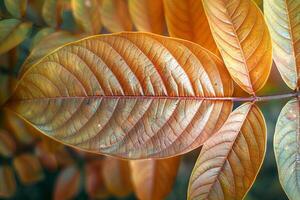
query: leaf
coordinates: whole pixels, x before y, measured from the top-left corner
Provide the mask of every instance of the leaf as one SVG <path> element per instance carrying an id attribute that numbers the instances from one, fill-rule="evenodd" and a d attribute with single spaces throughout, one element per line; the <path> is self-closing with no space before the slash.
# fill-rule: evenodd
<path id="1" fill-rule="evenodd" d="M 101 20 L 100 9 L 100 5 L 101 1 L 97 0 L 71 0 L 72 10 L 75 19 L 78 25 L 86 32 L 90 34 L 96 34 L 100 32 L 102 25 Z"/>
<path id="2" fill-rule="evenodd" d="M 163 1 L 161 0 L 129 0 L 128 2 L 129 12 L 133 22 L 135 26 L 138 31 L 145 31 L 154 33 L 158 34 L 162 34 L 164 30 L 164 20 Z"/>
<path id="3" fill-rule="evenodd" d="M 299 178 L 300 170 L 299 165 L 300 167 L 299 155 L 300 157 L 299 148 L 300 144 L 299 137 L 300 133 L 299 132 L 300 123 L 299 122 L 299 111 L 300 113 L 299 104 L 299 100 L 293 99 L 288 102 L 283 108 L 278 118 L 275 131 L 274 138 L 274 148 L 275 156 L 277 164 L 279 177 L 280 182 L 283 188 L 290 200 L 295 200 L 299 199 L 300 191 L 300 183 Z"/>
<path id="4" fill-rule="evenodd" d="M 32 50 L 30 54 L 24 62 L 21 69 L 20 73 L 20 77 L 21 76 L 26 72 L 28 68 L 36 62 L 41 59 L 45 56 L 50 52 L 51 52 L 62 45 L 79 39 L 80 37 L 81 36 L 73 35 L 65 31 L 58 31 L 47 36 L 42 39 L 41 40 Z"/>
<path id="5" fill-rule="evenodd" d="M 32 24 L 30 22 L 26 22 L 22 23 L 20 20 L 14 19 L 6 19 L 0 21 L 0 54 L 2 54 L 10 50 L 18 45 L 24 40 L 26 39 L 29 34 L 30 33 Z"/>
<path id="6" fill-rule="evenodd" d="M 30 46 L 31 52 L 33 48 L 34 49 L 36 45 L 46 37 L 51 34 L 55 32 L 55 29 L 47 27 L 45 28 L 44 28 L 37 32 L 34 36 L 31 43 L 31 48 Z"/>
<path id="7" fill-rule="evenodd" d="M 128 195 L 131 193 L 132 189 L 130 172 L 129 163 L 128 161 L 113 158 L 109 157 L 105 157 L 103 164 L 103 168 L 102 170 L 104 181 L 105 184 L 109 192 L 115 196 L 119 197 L 123 197 Z"/>
<path id="8" fill-rule="evenodd" d="M 263 9 L 263 2 L 265 1 L 261 0 L 253 0 L 257 5 L 260 9 L 261 8 L 262 11 Z"/>
<path id="9" fill-rule="evenodd" d="M 272 61 L 272 51 L 271 40 L 269 32 L 263 16 L 260 10 L 253 1 L 245 0 L 227 1 L 229 0 L 218 0 L 214 1 L 208 0 L 204 0 L 204 9 L 207 15 L 212 32 L 214 38 L 228 70 L 235 82 L 250 94 L 253 94 L 263 87 L 266 82 L 270 72 Z"/>
<path id="10" fill-rule="evenodd" d="M 55 171 L 57 169 L 58 165 L 58 163 L 55 154 L 51 152 L 51 151 L 48 146 L 47 146 L 45 142 L 41 141 L 35 145 L 35 153 L 39 159 L 40 162 L 43 167 L 51 171 Z"/>
<path id="11" fill-rule="evenodd" d="M 142 200 L 160 200 L 165 198 L 171 191 L 176 178 L 178 169 L 180 164 L 180 157 L 174 157 L 170 158 L 157 160 L 147 159 L 149 160 L 142 160 L 130 161 L 131 170 L 133 183 L 135 192 L 138 198 Z"/>
<path id="12" fill-rule="evenodd" d="M 300 86 L 300 24 L 300 19 L 299 15 L 300 11 L 300 1 L 282 0 L 269 0 L 264 2 L 264 9 L 266 20 L 268 24 L 273 43 L 273 58 L 280 73 L 282 77 L 285 82 L 290 88 L 294 90 Z"/>
<path id="13" fill-rule="evenodd" d="M 42 15 L 43 19 L 46 23 L 48 25 L 51 27 L 55 28 L 59 26 L 61 24 L 62 18 L 63 5 L 62 0 L 45 0 L 43 4 L 42 11 Z"/>
<path id="14" fill-rule="evenodd" d="M 11 167 L 6 165 L 0 165 L 0 197 L 3 198 L 9 198 L 13 196 L 16 190 L 16 183 L 13 171 Z"/>
<path id="15" fill-rule="evenodd" d="M 8 110 L 6 110 L 5 115 L 5 128 L 11 133 L 12 133 L 16 140 L 22 144 L 28 145 L 33 143 L 34 141 L 34 140 L 33 136 L 29 132 L 26 126 L 22 120 L 17 115 L 12 112 L 11 112 Z"/>
<path id="16" fill-rule="evenodd" d="M 54 200 L 69 199 L 73 199 L 78 194 L 80 186 L 80 173 L 78 169 L 74 166 L 70 166 L 70 167 L 63 169 L 60 173 L 57 180 L 56 181 L 54 191 Z"/>
<path id="17" fill-rule="evenodd" d="M 38 159 L 35 155 L 27 153 L 24 153 L 14 158 L 13 163 L 14 167 L 21 182 L 25 185 L 30 185 L 35 183 L 43 179 L 44 177 L 43 171 L 41 167 L 40 163 Z"/>
<path id="18" fill-rule="evenodd" d="M 27 5 L 27 0 L 4 0 L 4 3 L 6 8 L 11 15 L 16 18 L 20 18 L 25 14 Z"/>
<path id="19" fill-rule="evenodd" d="M 262 114 L 258 107 L 251 103 L 246 103 L 241 106 L 231 113 L 229 117 L 221 129 L 204 144 L 195 165 L 190 179 L 188 193 L 188 199 L 211 199 L 215 200 L 222 199 L 243 199 L 255 180 L 263 161 L 265 155 L 266 145 L 266 125 Z"/>
<path id="20" fill-rule="evenodd" d="M 109 193 L 105 185 L 104 184 L 104 179 L 103 175 L 102 170 L 104 166 L 102 168 L 103 162 L 102 160 L 95 160 L 88 162 L 85 166 L 85 177 L 86 175 L 85 182 L 85 187 L 90 199 L 100 199 L 107 198 L 109 194 Z"/>
<path id="21" fill-rule="evenodd" d="M 19 81 L 13 96 L 7 106 L 28 122 L 47 135 L 63 143 L 96 153 L 107 154 L 125 158 L 167 157 L 182 154 L 200 146 L 221 126 L 231 111 L 232 103 L 227 97 L 232 95 L 232 82 L 224 66 L 220 60 L 208 51 L 193 43 L 146 33 L 120 33 L 116 34 L 90 37 L 64 46 L 53 52 L 35 64 L 29 66 Z"/>
<path id="22" fill-rule="evenodd" d="M 16 146 L 15 142 L 12 137 L 11 137 L 7 131 L 3 130 L 0 129 L 0 156 L 2 156 L 8 158 L 12 157 L 14 153 L 16 150 Z"/>
<path id="23" fill-rule="evenodd" d="M 201 45 L 209 50 L 214 53 L 219 54 L 217 47 L 211 33 L 207 19 L 203 7 L 202 0 L 188 0 L 180 1 L 168 0 L 164 0 L 165 15 L 169 34 L 173 37 L 176 37 L 192 41 Z"/>
<path id="24" fill-rule="evenodd" d="M 102 0 L 101 13 L 101 18 L 103 25 L 107 30 L 111 32 L 130 31 L 132 30 L 133 26 L 128 9 L 127 2 L 127 0 Z"/>

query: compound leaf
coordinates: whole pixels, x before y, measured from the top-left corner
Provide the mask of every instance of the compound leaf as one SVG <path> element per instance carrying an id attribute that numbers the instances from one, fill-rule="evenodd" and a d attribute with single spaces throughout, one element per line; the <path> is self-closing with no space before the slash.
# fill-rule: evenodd
<path id="1" fill-rule="evenodd" d="M 264 9 L 266 20 L 268 24 L 272 38 L 273 44 L 273 57 L 277 67 L 282 77 L 285 82 L 290 88 L 294 90 L 300 86 L 300 1 L 284 0 L 269 0 L 264 2 Z"/>
<path id="2" fill-rule="evenodd" d="M 264 86 L 268 78 L 272 63 L 272 48 L 270 35 L 262 13 L 255 3 L 253 1 L 245 0 L 236 0 L 232 1 L 226 0 L 203 0 L 204 7 L 213 35 L 226 66 L 235 82 L 243 89 L 250 94 L 253 94 Z"/>
<path id="3" fill-rule="evenodd" d="M 204 145 L 194 167 L 190 180 L 188 194 L 188 199 L 211 199 L 215 200 L 232 199 L 242 199 L 246 194 L 252 185 L 258 173 L 264 158 L 266 147 L 266 125 L 262 114 L 258 107 L 250 103 L 246 103 L 232 112 L 227 120 L 217 133 L 208 140 Z"/>
<path id="4" fill-rule="evenodd" d="M 283 188 L 290 200 L 295 200 L 299 199 L 300 193 L 300 178 L 299 180 L 300 172 L 300 159 L 299 161 L 300 154 L 299 150 L 300 144 L 300 135 L 299 126 L 300 128 L 299 115 L 300 110 L 299 105 L 299 100 L 293 99 L 288 102 L 283 108 L 278 118 L 275 131 L 274 140 L 274 148 L 275 156 L 277 164 L 279 177 L 280 182 Z"/>
<path id="5" fill-rule="evenodd" d="M 59 48 L 37 62 L 29 66 L 18 82 L 14 93 L 7 106 L 33 126 L 45 134 L 63 143 L 80 148 L 84 150 L 126 158 L 137 158 L 166 157 L 182 154 L 198 147 L 219 129 L 230 113 L 232 108 L 232 103 L 229 98 L 233 94 L 232 81 L 222 62 L 214 55 L 197 44 L 147 33 L 121 33 L 109 35 L 93 36 L 69 44 Z"/>

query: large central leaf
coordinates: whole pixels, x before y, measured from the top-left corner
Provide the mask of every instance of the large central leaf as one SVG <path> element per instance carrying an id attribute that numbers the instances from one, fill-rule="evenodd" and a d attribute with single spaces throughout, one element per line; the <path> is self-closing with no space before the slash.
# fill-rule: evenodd
<path id="1" fill-rule="evenodd" d="M 231 97 L 233 90 L 232 81 L 223 63 L 214 55 L 200 46 L 186 41 L 143 33 L 122 33 L 110 35 L 95 36 L 71 43 L 56 50 L 28 68 L 20 79 L 8 106 L 25 120 L 47 135 L 66 144 L 74 146 L 91 151 L 129 158 L 167 157 L 184 153 L 200 146 L 221 126 L 231 112 L 232 104 L 226 97 Z"/>

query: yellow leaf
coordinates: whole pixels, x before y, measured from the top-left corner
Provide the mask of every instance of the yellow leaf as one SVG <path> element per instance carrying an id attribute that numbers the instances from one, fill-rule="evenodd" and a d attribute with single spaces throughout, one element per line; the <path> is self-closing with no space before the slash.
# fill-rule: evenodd
<path id="1" fill-rule="evenodd" d="M 213 200 L 234 199 L 243 199 L 253 184 L 261 166 L 265 155 L 266 145 L 266 125 L 262 114 L 258 107 L 249 102 L 241 106 L 231 113 L 229 117 L 221 129 L 204 144 L 195 165 L 190 179 L 188 193 L 188 199 L 209 199 Z"/>
<path id="2" fill-rule="evenodd" d="M 208 22 L 203 7 L 202 0 L 176 0 L 178 1 L 170 0 L 164 0 L 165 15 L 167 24 L 168 31 L 170 36 L 185 39 L 199 44 L 216 54 L 219 54 L 216 44 L 212 36 Z"/>
<path id="3" fill-rule="evenodd" d="M 43 4 L 42 11 L 42 16 L 47 25 L 48 25 L 54 28 L 58 27 L 61 23 L 62 19 L 63 4 L 62 0 L 45 0 Z"/>
<path id="4" fill-rule="evenodd" d="M 144 160 L 130 161 L 133 185 L 134 185 L 134 190 L 138 198 L 142 200 L 161 200 L 165 198 L 171 191 L 174 183 L 176 179 L 177 173 L 180 163 L 180 157 L 175 157 L 171 158 L 156 160 L 148 159 L 150 160 Z"/>
<path id="5" fill-rule="evenodd" d="M 299 175 L 300 171 L 299 164 L 299 155 L 300 157 L 299 148 L 300 144 L 299 137 L 300 132 L 299 131 L 300 124 L 299 119 L 299 115 L 300 109 L 299 104 L 299 100 L 293 99 L 288 102 L 283 108 L 278 118 L 275 131 L 274 138 L 274 149 L 276 161 L 278 169 L 279 179 L 281 184 L 283 188 L 290 200 L 295 200 L 299 199 L 300 193 Z"/>
<path id="6" fill-rule="evenodd" d="M 75 19 L 78 25 L 87 33 L 92 34 L 96 34 L 100 32 L 102 25 L 101 21 L 100 8 L 101 1 L 99 0 L 71 0 L 72 11 Z"/>
<path id="7" fill-rule="evenodd" d="M 127 2 L 127 0 L 102 0 L 101 13 L 101 18 L 103 25 L 107 30 L 111 32 L 130 31 L 132 30 L 133 26 L 128 9 Z"/>
<path id="8" fill-rule="evenodd" d="M 16 18 L 20 18 L 25 14 L 27 5 L 27 0 L 4 0 L 4 5 L 5 3 L 6 8 L 11 15 Z"/>
<path id="9" fill-rule="evenodd" d="M 253 94 L 263 87 L 267 80 L 269 75 L 272 63 L 272 48 L 270 35 L 262 13 L 255 3 L 253 1 L 245 0 L 237 0 L 233 1 L 223 0 L 203 0 L 205 10 L 213 35 L 226 66 L 235 82 L 243 89 L 250 94 Z"/>
<path id="10" fill-rule="evenodd" d="M 30 185 L 35 183 L 43 179 L 44 175 L 40 163 L 38 159 L 35 155 L 27 153 L 24 153 L 14 158 L 13 163 L 14 167 L 19 178 L 21 182 L 25 185 Z"/>
<path id="11" fill-rule="evenodd" d="M 163 31 L 164 25 L 164 18 L 163 5 L 163 1 L 161 0 L 129 0 L 128 3 L 130 15 L 135 26 L 138 31 L 146 31 L 158 34 L 162 34 L 164 30 Z"/>
<path id="12" fill-rule="evenodd" d="M 273 43 L 273 57 L 276 65 L 282 77 L 285 82 L 290 88 L 294 90 L 300 87 L 300 21 L 300 1 L 282 0 L 265 0 L 264 3 L 264 10 L 267 23 L 268 23 Z"/>
<path id="13" fill-rule="evenodd" d="M 5 20 L 1 20 L 0 23 L 0 54 L 2 54 L 10 50 L 18 45 L 24 40 L 26 39 L 29 34 L 30 33 L 32 24 L 30 22 L 26 22 L 22 23 L 20 20 L 14 19 L 7 19 Z"/>
<path id="14" fill-rule="evenodd" d="M 45 134 L 63 143 L 96 153 L 102 153 L 125 158 L 137 158 L 166 157 L 182 154 L 192 150 L 203 144 L 223 123 L 231 111 L 232 103 L 229 98 L 233 93 L 232 81 L 222 62 L 214 55 L 200 46 L 191 42 L 145 33 L 121 33 L 117 34 L 94 36 L 71 43 L 59 48 L 32 65 L 30 64 L 25 72 L 21 76 L 14 93 L 7 106 L 32 125 Z"/>
<path id="15" fill-rule="evenodd" d="M 104 179 L 104 182 L 109 192 L 115 196 L 122 197 L 126 196 L 132 192 L 132 187 L 130 174 L 129 161 L 122 160 L 109 157 L 105 157 L 104 161 L 103 162 L 103 167 L 102 171 Z"/>

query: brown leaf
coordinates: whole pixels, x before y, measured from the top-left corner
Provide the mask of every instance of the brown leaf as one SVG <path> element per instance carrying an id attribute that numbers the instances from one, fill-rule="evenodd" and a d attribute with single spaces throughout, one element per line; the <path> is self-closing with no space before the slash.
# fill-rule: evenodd
<path id="1" fill-rule="evenodd" d="M 7 157 L 9 158 L 13 156 L 13 155 L 16 150 L 16 145 L 14 140 L 10 134 L 10 133 L 4 130 L 0 129 L 0 156 Z"/>
<path id="2" fill-rule="evenodd" d="M 130 161 L 133 185 L 134 185 L 134 190 L 138 198 L 142 200 L 161 200 L 165 198 L 171 191 L 176 178 L 178 169 L 180 164 L 180 157 L 175 157 L 171 158 L 157 160 L 151 160 L 153 159 L 146 160 L 142 160 Z"/>
<path id="3" fill-rule="evenodd" d="M 42 140 L 35 145 L 35 154 L 37 155 L 42 166 L 47 169 L 53 171 L 57 169 L 58 165 L 56 157 L 54 153 L 52 153 L 48 146 Z"/>
<path id="4" fill-rule="evenodd" d="M 225 0 L 203 0 L 203 4 L 213 35 L 226 66 L 235 82 L 243 89 L 250 94 L 253 94 L 263 87 L 267 80 L 269 75 L 272 63 L 272 48 L 270 35 L 262 13 L 255 3 L 253 1 L 245 0 L 235 0 L 231 1 Z"/>
<path id="5" fill-rule="evenodd" d="M 19 178 L 21 182 L 25 185 L 30 185 L 35 183 L 39 181 L 44 177 L 42 168 L 38 159 L 35 155 L 27 153 L 24 153 L 14 158 L 13 163 L 14 167 Z"/>
<path id="6" fill-rule="evenodd" d="M 122 197 L 130 194 L 132 190 L 131 180 L 130 173 L 129 162 L 124 160 L 117 159 L 109 157 L 105 157 L 104 161 L 103 162 L 103 167 L 102 171 L 104 179 L 105 184 L 110 193 L 114 195 L 115 196 Z"/>
<path id="7" fill-rule="evenodd" d="M 3 198 L 9 198 L 13 196 L 16 190 L 16 183 L 13 171 L 11 167 L 6 165 L 1 165 L 0 168 L 0 197 Z"/>
<path id="8" fill-rule="evenodd" d="M 212 52 L 219 55 L 219 51 L 218 50 L 215 42 L 212 35 L 203 7 L 202 0 L 176 0 L 178 1 L 170 0 L 164 0 L 165 15 L 167 24 L 168 31 L 170 36 L 185 39 L 197 43 L 206 48 Z"/>
<path id="9" fill-rule="evenodd" d="M 127 2 L 127 0 L 102 0 L 101 11 L 101 18 L 103 25 L 107 30 L 111 32 L 130 31 L 132 30 L 133 26 L 128 9 Z"/>
<path id="10" fill-rule="evenodd" d="M 53 52 L 35 64 L 29 66 L 19 81 L 8 107 L 45 134 L 63 143 L 96 153 L 102 153 L 127 158 L 167 157 L 182 154 L 192 150 L 203 144 L 223 123 L 231 111 L 232 105 L 229 97 L 233 94 L 232 81 L 222 62 L 214 55 L 196 44 L 181 40 L 143 33 L 121 33 L 117 34 L 94 36 L 64 46 Z"/>
<path id="11" fill-rule="evenodd" d="M 269 0 L 264 2 L 264 10 L 267 23 L 268 23 L 273 43 L 273 57 L 277 67 L 283 79 L 289 87 L 293 90 L 300 87 L 300 33 L 299 35 L 300 27 L 300 19 L 299 15 L 300 11 L 300 1 L 282 0 Z"/>
<path id="12" fill-rule="evenodd" d="M 164 22 L 163 1 L 161 0 L 129 0 L 128 3 L 130 15 L 135 26 L 138 31 L 145 31 L 154 33 L 159 34 L 163 34 Z"/>
<path id="13" fill-rule="evenodd" d="M 197 160 L 192 173 L 189 184 L 188 199 L 210 199 L 214 200 L 233 199 L 243 199 L 255 180 L 263 161 L 265 155 L 266 145 L 266 125 L 262 114 L 258 107 L 251 103 L 246 103 L 241 106 L 231 113 L 227 120 L 220 130 L 205 143 Z"/>
<path id="14" fill-rule="evenodd" d="M 78 169 L 74 166 L 69 166 L 71 167 L 66 168 L 61 171 L 57 180 L 56 181 L 54 191 L 54 200 L 58 200 L 65 199 L 63 200 L 72 199 L 78 194 L 80 187 L 80 173 Z"/>
<path id="15" fill-rule="evenodd" d="M 102 160 L 95 160 L 93 161 L 87 162 L 87 164 L 85 166 L 85 186 L 87 193 L 91 199 L 100 199 L 107 198 L 109 195 L 109 193 L 104 183 L 104 178 L 102 172 L 103 166 L 102 168 L 103 162 Z"/>
<path id="16" fill-rule="evenodd" d="M 42 10 L 42 16 L 47 25 L 48 25 L 54 28 L 58 27 L 61 24 L 62 20 L 63 8 L 63 4 L 62 0 L 44 0 Z"/>

